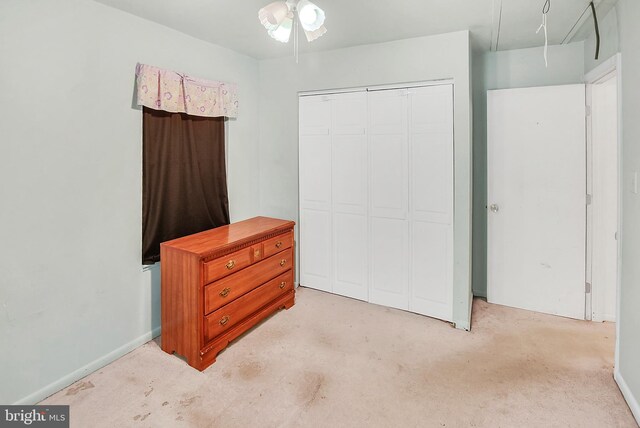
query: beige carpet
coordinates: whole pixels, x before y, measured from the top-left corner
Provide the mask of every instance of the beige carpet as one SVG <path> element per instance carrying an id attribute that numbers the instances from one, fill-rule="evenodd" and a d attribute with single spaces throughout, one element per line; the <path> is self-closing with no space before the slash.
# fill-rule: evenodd
<path id="1" fill-rule="evenodd" d="M 421 316 L 302 288 L 298 290 L 296 306 L 271 317 L 220 354 L 216 363 L 201 373 L 187 366 L 180 358 L 163 353 L 154 340 L 43 401 L 48 404 L 71 404 L 71 427 L 487 427 L 637 427 L 612 377 L 615 325 L 571 320 L 474 301 L 472 332 L 454 330 L 449 324 Z"/>

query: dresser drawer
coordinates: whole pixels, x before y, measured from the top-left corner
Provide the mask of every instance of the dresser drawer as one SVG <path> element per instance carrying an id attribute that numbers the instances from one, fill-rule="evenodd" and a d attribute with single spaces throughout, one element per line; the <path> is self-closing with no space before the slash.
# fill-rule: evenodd
<path id="1" fill-rule="evenodd" d="M 278 254 L 263 260 L 233 275 L 224 278 L 206 286 L 204 293 L 204 314 L 207 314 L 225 305 L 269 280 L 282 273 L 293 268 L 292 250 L 289 249 Z"/>
<path id="2" fill-rule="evenodd" d="M 271 280 L 250 292 L 235 300 L 205 317 L 205 342 L 209 341 L 221 334 L 233 326 L 275 299 L 280 295 L 285 293 L 293 289 L 293 274 L 291 270 Z"/>
<path id="3" fill-rule="evenodd" d="M 262 243 L 245 248 L 205 263 L 204 274 L 204 283 L 206 284 L 236 272 L 262 259 Z"/>
<path id="4" fill-rule="evenodd" d="M 282 234 L 264 241 L 263 246 L 264 257 L 268 257 L 281 251 L 293 246 L 293 232 L 289 232 Z"/>

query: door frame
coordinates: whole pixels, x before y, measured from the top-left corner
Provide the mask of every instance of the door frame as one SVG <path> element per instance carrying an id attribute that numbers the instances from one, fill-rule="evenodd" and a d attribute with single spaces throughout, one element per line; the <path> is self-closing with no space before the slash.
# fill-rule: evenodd
<path id="1" fill-rule="evenodd" d="M 614 73 L 617 78 L 617 103 L 618 107 L 617 130 L 617 148 L 618 152 L 617 161 L 617 174 L 618 178 L 617 183 L 618 202 L 617 211 L 617 230 L 618 234 L 617 238 L 616 307 L 616 331 L 615 354 L 615 371 L 619 366 L 619 347 L 620 313 L 621 263 L 622 211 L 622 164 L 622 103 L 621 54 L 617 53 L 586 74 L 584 80 L 587 90 L 587 102 L 590 107 L 591 103 L 591 93 L 592 85 L 605 81 Z M 589 114 L 587 128 L 587 141 L 589 149 L 591 149 L 592 139 L 591 115 Z M 591 296 L 589 296 L 589 301 L 586 310 L 589 319 L 591 319 Z M 589 259 L 587 264 L 590 265 Z"/>

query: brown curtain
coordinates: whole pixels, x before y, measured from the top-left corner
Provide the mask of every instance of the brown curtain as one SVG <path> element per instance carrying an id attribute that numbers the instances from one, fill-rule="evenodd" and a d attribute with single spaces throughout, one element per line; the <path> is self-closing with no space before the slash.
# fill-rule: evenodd
<path id="1" fill-rule="evenodd" d="M 184 114 L 159 111 L 144 107 L 143 112 L 143 217 L 142 256 L 143 264 L 152 264 L 160 260 L 160 243 L 169 240 L 230 223 L 225 166 L 224 127 L 224 117 L 197 117 Z"/>

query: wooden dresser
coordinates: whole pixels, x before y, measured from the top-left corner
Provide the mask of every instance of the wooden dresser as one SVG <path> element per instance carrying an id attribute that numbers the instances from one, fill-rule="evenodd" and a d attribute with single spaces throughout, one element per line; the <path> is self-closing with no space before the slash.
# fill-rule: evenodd
<path id="1" fill-rule="evenodd" d="M 214 362 L 218 353 L 234 339 L 269 315 L 282 308 L 289 308 L 294 305 L 294 222 L 264 217 L 251 219 L 166 242 L 161 244 L 161 347 L 167 353 L 177 353 L 187 358 L 188 364 L 199 370 L 203 370 Z"/>

